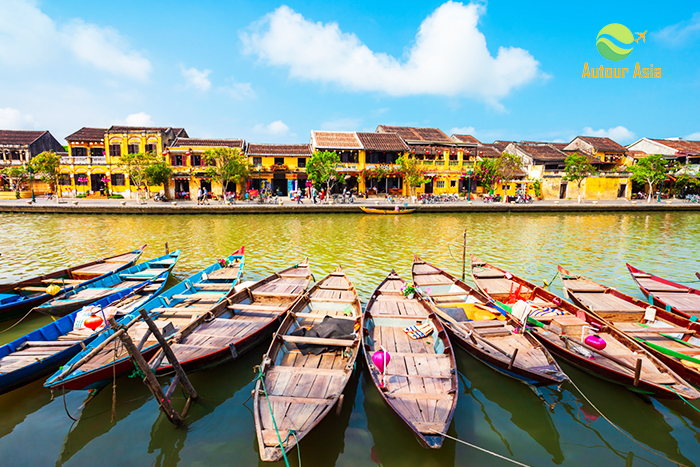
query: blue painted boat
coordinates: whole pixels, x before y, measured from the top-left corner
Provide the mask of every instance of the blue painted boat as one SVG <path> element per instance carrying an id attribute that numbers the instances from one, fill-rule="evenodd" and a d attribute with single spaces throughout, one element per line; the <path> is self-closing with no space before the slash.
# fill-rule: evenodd
<path id="1" fill-rule="evenodd" d="M 58 270 L 48 274 L 42 275 L 12 283 L 0 285 L 0 321 L 10 320 L 26 313 L 31 309 L 48 301 L 56 295 L 69 291 L 78 286 L 93 282 L 106 275 L 133 266 L 140 257 L 146 246 L 145 245 L 139 249 L 72 267 Z M 52 295 L 46 290 L 53 285 L 59 288 Z"/>
<path id="2" fill-rule="evenodd" d="M 140 315 L 139 310 L 143 309 L 147 311 L 166 339 L 186 326 L 198 315 L 206 313 L 219 302 L 231 294 L 239 280 L 244 266 L 244 248 L 242 247 L 228 257 L 220 260 L 149 301 L 120 320 L 118 324 L 125 325 L 132 324 Z M 62 370 L 54 374 L 43 385 L 50 388 L 89 389 L 103 386 L 113 379 L 113 372 L 119 375 L 136 369 L 124 347 L 118 344 L 116 358 L 113 344 L 109 343 L 101 349 L 99 347 L 113 335 L 113 331 L 110 328 L 93 340 L 87 348 L 71 359 Z M 157 341 L 148 331 L 146 323 L 139 321 L 128 328 L 128 335 L 138 347 L 146 360 L 150 359 L 160 347 Z M 189 314 L 173 319 L 169 313 L 176 305 L 178 310 L 189 311 Z"/>
<path id="3" fill-rule="evenodd" d="M 168 254 L 111 274 L 100 279 L 77 287 L 35 308 L 36 311 L 56 317 L 61 317 L 93 302 L 119 292 L 122 289 L 127 289 L 158 276 L 166 269 L 171 269 L 179 258 L 180 250 Z"/>
<path id="4" fill-rule="evenodd" d="M 94 331 L 88 328 L 75 329 L 76 319 L 83 308 L 0 347 L 0 395 L 22 386 L 53 372 L 74 356 L 100 334 L 100 330 Z M 114 306 L 117 319 L 137 309 L 162 291 L 172 268 L 165 270 L 153 279 L 119 291 L 92 304 L 90 308 L 96 307 L 103 310 Z"/>

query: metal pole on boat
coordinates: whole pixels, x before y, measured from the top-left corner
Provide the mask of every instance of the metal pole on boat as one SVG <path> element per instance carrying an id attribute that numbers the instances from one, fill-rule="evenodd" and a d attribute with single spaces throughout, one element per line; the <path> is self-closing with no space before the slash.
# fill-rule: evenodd
<path id="1" fill-rule="evenodd" d="M 463 238 L 463 254 L 462 275 L 462 281 L 466 280 L 465 279 L 465 275 L 466 255 L 466 239 L 467 231 L 468 230 L 464 229 Z"/>

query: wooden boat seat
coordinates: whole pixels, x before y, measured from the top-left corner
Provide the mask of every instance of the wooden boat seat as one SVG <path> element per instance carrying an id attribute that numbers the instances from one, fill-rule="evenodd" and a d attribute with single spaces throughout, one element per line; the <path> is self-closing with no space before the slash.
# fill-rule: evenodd
<path id="1" fill-rule="evenodd" d="M 240 267 L 236 266 L 232 267 L 223 268 L 216 270 L 208 274 L 208 279 L 225 280 L 231 280 L 239 278 L 239 273 Z"/>
<path id="2" fill-rule="evenodd" d="M 322 320 L 327 316 L 330 316 L 335 319 L 341 319 L 355 321 L 356 317 L 352 316 L 334 315 L 330 315 L 323 313 L 298 313 L 294 314 L 297 318 L 303 319 Z"/>
<path id="3" fill-rule="evenodd" d="M 281 312 L 286 310 L 288 307 L 284 306 L 262 305 L 258 304 L 234 304 L 227 307 L 232 310 L 245 310 L 264 311 L 268 311 Z"/>
<path id="4" fill-rule="evenodd" d="M 196 288 L 205 291 L 209 290 L 214 291 L 227 291 L 231 289 L 231 283 L 213 283 L 196 283 L 192 285 Z"/>
<path id="5" fill-rule="evenodd" d="M 388 319 L 396 319 L 419 320 L 425 320 L 428 318 L 428 314 L 427 313 L 420 315 L 414 315 L 392 314 L 376 314 L 371 316 L 375 319 L 383 318 Z"/>
<path id="6" fill-rule="evenodd" d="M 344 287 L 334 286 L 327 286 L 323 284 L 322 284 L 318 286 L 319 289 L 328 290 L 345 291 L 349 291 L 353 289 L 349 285 Z"/>
<path id="7" fill-rule="evenodd" d="M 486 279 L 505 278 L 505 273 L 492 269 L 484 269 L 480 271 L 472 270 L 473 275 L 480 279 Z"/>
<path id="8" fill-rule="evenodd" d="M 700 312 L 700 295 L 698 295 L 687 293 L 680 293 L 676 292 L 674 293 L 655 293 L 654 295 L 658 300 L 679 310 L 687 313 Z"/>
<path id="9" fill-rule="evenodd" d="M 611 294 L 591 293 L 586 292 L 584 293 L 576 293 L 575 296 L 587 307 L 591 309 L 595 312 L 630 312 L 643 313 L 645 309 Z"/>
<path id="10" fill-rule="evenodd" d="M 437 285 L 451 285 L 452 281 L 448 278 L 444 276 L 440 275 L 426 275 L 424 276 L 417 276 L 415 280 L 416 284 L 422 287 Z"/>
<path id="11" fill-rule="evenodd" d="M 42 283 L 53 284 L 79 284 L 85 281 L 81 280 L 75 279 L 45 279 L 41 281 Z"/>
<path id="12" fill-rule="evenodd" d="M 687 289 L 686 289 L 668 284 L 665 284 L 652 279 L 638 279 L 638 284 L 645 289 L 651 292 L 687 292 Z"/>
<path id="13" fill-rule="evenodd" d="M 680 333 L 693 335 L 696 334 L 696 331 L 690 329 L 679 327 L 671 327 L 665 328 L 655 327 L 643 328 L 645 327 L 634 328 L 634 329 L 625 330 L 623 331 L 630 334 L 651 333 L 660 333 L 673 334 Z M 619 327 L 617 323 L 615 327 Z"/>
<path id="14" fill-rule="evenodd" d="M 573 292 L 604 292 L 606 289 L 600 285 L 593 282 L 587 280 L 573 279 L 562 279 L 563 286 Z"/>
<path id="15" fill-rule="evenodd" d="M 46 293 L 47 287 L 35 286 L 26 286 L 24 287 L 20 287 L 15 289 L 18 290 L 30 292 L 42 292 Z"/>
<path id="16" fill-rule="evenodd" d="M 354 339 L 341 339 L 319 338 L 300 336 L 296 336 L 286 335 L 281 337 L 284 342 L 299 344 L 328 345 L 326 346 L 339 346 L 350 347 L 354 345 Z"/>
<path id="17" fill-rule="evenodd" d="M 350 369 L 337 368 L 333 369 L 325 368 L 310 368 L 294 366 L 277 365 L 266 370 L 265 375 L 266 377 L 278 373 L 286 373 L 311 374 L 319 376 L 344 376 Z"/>
<path id="18" fill-rule="evenodd" d="M 151 311 L 154 313 L 178 313 L 183 312 L 183 314 L 203 313 L 211 310 L 211 307 L 205 306 L 192 306 L 186 307 L 162 307 L 156 308 Z"/>
<path id="19" fill-rule="evenodd" d="M 651 274 L 643 273 L 632 273 L 633 277 L 638 278 L 651 278 Z"/>
<path id="20" fill-rule="evenodd" d="M 213 292 L 196 292 L 191 294 L 180 294 L 172 295 L 172 299 L 187 300 L 212 301 L 219 301 L 225 294 Z"/>
<path id="21" fill-rule="evenodd" d="M 458 291 L 454 292 L 444 292 L 432 293 L 428 295 L 433 298 L 438 297 L 463 296 L 468 295 L 469 295 L 469 292 L 465 291 Z"/>
<path id="22" fill-rule="evenodd" d="M 485 320 L 483 321 L 468 321 L 468 323 L 476 329 L 483 329 L 487 328 L 496 327 L 496 328 L 501 327 L 501 328 L 506 326 L 506 322 L 498 320 Z"/>
<path id="23" fill-rule="evenodd" d="M 312 302 L 326 302 L 347 303 L 354 303 L 355 299 L 353 298 L 351 299 L 335 298 L 315 297 L 311 297 L 310 300 Z"/>
<path id="24" fill-rule="evenodd" d="M 428 400 L 454 400 L 454 395 L 447 394 L 427 393 L 396 392 L 386 392 L 385 395 L 390 398 L 405 399 Z"/>
<path id="25" fill-rule="evenodd" d="M 256 291 L 252 291 L 253 296 L 262 298 L 265 297 L 277 297 L 292 298 L 296 297 L 300 295 L 300 293 L 290 293 L 270 292 Z"/>

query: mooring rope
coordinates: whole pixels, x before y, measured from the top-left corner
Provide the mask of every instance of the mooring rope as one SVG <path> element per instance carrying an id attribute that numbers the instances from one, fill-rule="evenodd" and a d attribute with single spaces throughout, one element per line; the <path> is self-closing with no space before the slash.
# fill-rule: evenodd
<path id="1" fill-rule="evenodd" d="M 518 465 L 525 467 L 532 467 L 527 464 L 522 463 L 481 447 L 467 442 L 458 438 L 450 436 L 445 433 L 440 432 L 436 430 L 432 429 L 432 432 L 453 440 L 460 443 L 481 451 L 502 459 L 512 463 Z"/>
<path id="2" fill-rule="evenodd" d="M 15 323 L 13 325 L 2 331 L 0 331 L 0 334 L 4 333 L 10 330 L 16 326 L 24 320 L 33 310 L 33 308 L 32 308 L 21 318 Z"/>
<path id="3" fill-rule="evenodd" d="M 690 402 L 674 389 L 669 385 L 663 385 L 675 393 L 688 405 L 695 410 L 699 412 L 700 412 L 700 409 L 699 409 L 691 404 L 690 403 Z"/>
<path id="4" fill-rule="evenodd" d="M 75 422 L 79 421 L 71 415 L 68 410 L 65 396 L 65 388 L 63 385 L 62 387 L 63 403 L 65 411 L 69 418 L 70 418 Z"/>

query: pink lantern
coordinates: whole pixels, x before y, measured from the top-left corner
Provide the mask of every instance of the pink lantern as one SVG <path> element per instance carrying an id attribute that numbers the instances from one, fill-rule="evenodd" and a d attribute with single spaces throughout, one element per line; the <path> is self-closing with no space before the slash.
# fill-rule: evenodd
<path id="1" fill-rule="evenodd" d="M 598 350 L 603 350 L 606 346 L 607 345 L 604 339 L 597 335 L 589 335 L 585 338 L 584 342 L 588 345 Z"/>
<path id="2" fill-rule="evenodd" d="M 382 348 L 375 352 L 372 356 L 372 360 L 374 364 L 380 372 L 384 373 L 386 368 L 391 359 L 391 355 Z"/>

